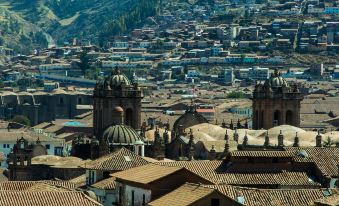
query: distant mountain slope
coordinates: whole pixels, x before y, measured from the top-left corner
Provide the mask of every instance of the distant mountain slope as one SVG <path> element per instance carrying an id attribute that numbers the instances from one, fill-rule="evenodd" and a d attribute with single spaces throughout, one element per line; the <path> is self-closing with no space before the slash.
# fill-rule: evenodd
<path id="1" fill-rule="evenodd" d="M 46 40 L 52 42 L 49 35 L 59 43 L 74 37 L 87 37 L 92 40 L 97 41 L 103 41 L 107 37 L 116 33 L 123 32 L 141 24 L 145 18 L 155 15 L 159 9 L 159 0 L 19 0 L 0 0 L 0 9 L 18 17 L 20 23 L 29 25 L 33 28 L 40 30 L 46 35 Z"/>
<path id="2" fill-rule="evenodd" d="M 25 53 L 30 52 L 32 48 L 41 47 L 46 47 L 49 43 L 53 43 L 53 39 L 50 35 L 46 33 L 39 27 L 29 22 L 24 19 L 19 15 L 14 12 L 9 11 L 5 8 L 0 7 L 0 45 L 11 48 L 19 52 Z"/>

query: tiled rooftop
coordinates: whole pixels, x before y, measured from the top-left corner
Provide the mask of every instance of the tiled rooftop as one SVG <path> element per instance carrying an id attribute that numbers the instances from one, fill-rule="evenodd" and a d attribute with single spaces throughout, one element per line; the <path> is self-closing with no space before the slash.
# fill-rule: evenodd
<path id="1" fill-rule="evenodd" d="M 148 161 L 129 150 L 123 147 L 122 148 L 115 152 L 102 157 L 92 161 L 93 162 L 86 163 L 85 168 L 94 170 L 115 171 L 119 171 L 128 169 L 144 165 L 149 163 Z"/>
<path id="2" fill-rule="evenodd" d="M 245 205 L 250 206 L 256 206 L 260 205 L 271 206 L 295 206 L 312 205 L 314 201 L 325 196 L 325 194 L 322 189 L 259 189 L 238 187 L 227 185 L 207 185 L 207 187 L 215 188 L 227 196 L 231 197 L 232 199 L 236 199 L 237 196 L 243 196 L 245 201 Z"/>
<path id="3" fill-rule="evenodd" d="M 147 184 L 167 176 L 177 172 L 183 168 L 178 167 L 164 166 L 163 166 L 150 163 L 146 165 L 119 172 L 111 174 L 118 179 L 120 179 L 143 184 Z"/>
<path id="4" fill-rule="evenodd" d="M 98 182 L 92 185 L 91 186 L 91 187 L 99 189 L 108 190 L 114 190 L 116 187 L 116 180 L 115 182 L 116 178 L 115 177 L 112 177 L 105 179 Z"/>
<path id="5" fill-rule="evenodd" d="M 5 206 L 46 206 L 76 206 L 101 206 L 101 204 L 91 199 L 82 192 L 67 192 L 45 191 L 0 191 L 0 205 Z"/>

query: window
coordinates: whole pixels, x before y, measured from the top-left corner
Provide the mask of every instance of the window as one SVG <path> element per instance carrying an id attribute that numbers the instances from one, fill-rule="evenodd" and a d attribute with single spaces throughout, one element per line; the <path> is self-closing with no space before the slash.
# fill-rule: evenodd
<path id="1" fill-rule="evenodd" d="M 95 181 L 95 172 L 93 171 L 91 171 L 91 182 L 94 183 Z"/>
<path id="2" fill-rule="evenodd" d="M 142 206 L 145 206 L 146 205 L 145 194 L 143 194 Z"/>
<path id="3" fill-rule="evenodd" d="M 122 200 L 123 194 L 122 196 L 123 190 L 122 186 L 119 186 L 119 204 L 122 204 Z"/>
<path id="4" fill-rule="evenodd" d="M 62 156 L 63 152 L 63 148 L 61 147 L 55 147 L 54 150 L 54 155 L 61 156 Z"/>
<path id="5" fill-rule="evenodd" d="M 220 199 L 214 198 L 212 198 L 211 201 L 211 206 L 220 206 Z"/>
<path id="6" fill-rule="evenodd" d="M 134 190 L 132 190 L 131 203 L 132 206 L 134 206 Z"/>
<path id="7" fill-rule="evenodd" d="M 63 97 L 60 97 L 59 102 L 59 104 L 63 104 L 64 102 L 64 101 Z"/>
<path id="8" fill-rule="evenodd" d="M 50 145 L 48 144 L 45 145 L 45 146 L 47 150 L 50 149 Z"/>

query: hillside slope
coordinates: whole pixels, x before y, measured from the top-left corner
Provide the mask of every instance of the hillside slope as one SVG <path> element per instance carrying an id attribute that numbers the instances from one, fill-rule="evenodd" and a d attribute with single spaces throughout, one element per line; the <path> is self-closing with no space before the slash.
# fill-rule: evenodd
<path id="1" fill-rule="evenodd" d="M 19 18 L 18 22 L 29 25 L 33 28 L 39 30 L 44 33 L 49 43 L 54 41 L 48 37 L 52 37 L 56 42 L 61 43 L 75 37 L 87 38 L 95 42 L 104 41 L 106 37 L 117 33 L 124 32 L 142 23 L 145 18 L 155 15 L 159 9 L 159 0 L 19 0 L 0 0 L 0 9 Z"/>

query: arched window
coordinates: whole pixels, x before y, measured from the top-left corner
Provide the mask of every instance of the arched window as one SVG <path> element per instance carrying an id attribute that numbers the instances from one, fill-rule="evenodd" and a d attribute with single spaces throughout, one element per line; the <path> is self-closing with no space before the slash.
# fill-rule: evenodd
<path id="1" fill-rule="evenodd" d="M 290 110 L 289 109 L 286 113 L 286 124 L 291 125 L 293 125 L 293 112 Z"/>
<path id="2" fill-rule="evenodd" d="M 281 123 L 281 112 L 278 110 L 277 109 L 274 113 L 273 124 L 273 126 L 279 126 Z"/>
<path id="3" fill-rule="evenodd" d="M 258 129 L 260 129 L 264 127 L 264 112 L 262 109 L 260 117 L 260 124 Z"/>
<path id="4" fill-rule="evenodd" d="M 126 109 L 125 118 L 125 124 L 129 126 L 132 126 L 133 120 L 133 110 L 129 108 L 130 109 Z"/>
<path id="5" fill-rule="evenodd" d="M 255 112 L 255 127 L 258 127 L 255 129 L 259 129 L 259 112 L 257 109 Z"/>

